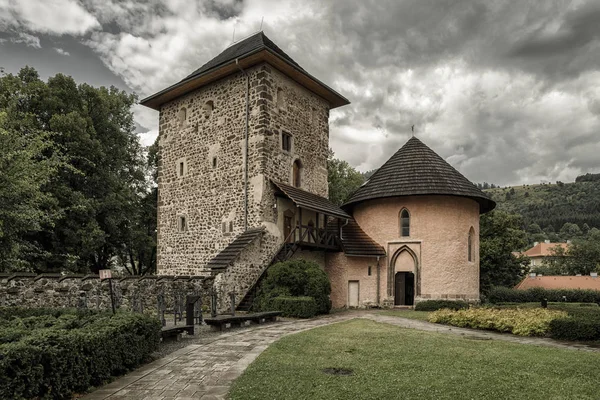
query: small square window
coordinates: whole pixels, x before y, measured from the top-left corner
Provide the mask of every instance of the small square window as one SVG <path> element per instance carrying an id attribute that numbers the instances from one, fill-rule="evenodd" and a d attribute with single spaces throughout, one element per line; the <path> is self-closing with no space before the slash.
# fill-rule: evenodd
<path id="1" fill-rule="evenodd" d="M 283 132 L 282 133 L 282 150 L 286 151 L 291 152 L 292 148 L 292 140 L 293 140 L 291 135 L 287 133 Z"/>
<path id="2" fill-rule="evenodd" d="M 179 232 L 183 232 L 187 231 L 187 223 L 186 216 L 179 216 L 178 219 L 178 230 Z"/>

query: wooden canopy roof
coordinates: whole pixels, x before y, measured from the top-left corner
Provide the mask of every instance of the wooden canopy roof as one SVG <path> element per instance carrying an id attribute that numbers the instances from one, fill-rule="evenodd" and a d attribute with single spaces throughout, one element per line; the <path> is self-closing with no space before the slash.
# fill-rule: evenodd
<path id="1" fill-rule="evenodd" d="M 293 201 L 296 206 L 338 218 L 345 219 L 349 219 L 352 217 L 339 207 L 327 199 L 312 193 L 280 182 L 271 181 L 280 192 Z"/>

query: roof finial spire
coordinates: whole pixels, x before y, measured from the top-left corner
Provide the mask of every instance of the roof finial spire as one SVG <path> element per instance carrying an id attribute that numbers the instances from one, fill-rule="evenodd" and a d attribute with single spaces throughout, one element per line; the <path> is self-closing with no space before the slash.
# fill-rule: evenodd
<path id="1" fill-rule="evenodd" d="M 411 126 L 412 135 L 414 138 L 414 129 L 415 125 L 414 124 Z"/>
<path id="2" fill-rule="evenodd" d="M 262 28 L 264 20 L 264 16 L 262 16 L 261 22 L 259 30 L 259 32 L 262 31 Z"/>

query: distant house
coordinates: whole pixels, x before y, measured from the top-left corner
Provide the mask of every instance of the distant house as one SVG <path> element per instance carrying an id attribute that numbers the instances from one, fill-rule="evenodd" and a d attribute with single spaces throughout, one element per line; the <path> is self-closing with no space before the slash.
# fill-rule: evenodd
<path id="1" fill-rule="evenodd" d="M 542 243 L 535 242 L 533 247 L 529 249 L 522 253 L 517 252 L 513 253 L 515 256 L 524 255 L 530 258 L 530 267 L 540 266 L 545 259 L 557 258 L 556 251 L 558 247 L 565 251 L 568 249 L 569 243 L 550 243 L 548 240 Z"/>
<path id="2" fill-rule="evenodd" d="M 597 275 L 597 273 L 591 273 L 591 276 L 544 276 L 533 274 L 531 274 L 520 282 L 514 289 L 525 290 L 538 287 L 546 289 L 575 289 L 600 290 L 600 280 Z"/>

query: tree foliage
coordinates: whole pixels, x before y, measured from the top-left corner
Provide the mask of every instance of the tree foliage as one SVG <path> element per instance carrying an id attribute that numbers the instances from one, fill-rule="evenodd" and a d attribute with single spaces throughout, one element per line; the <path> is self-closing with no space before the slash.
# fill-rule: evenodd
<path id="1" fill-rule="evenodd" d="M 135 102 L 135 96 L 114 88 L 96 88 L 86 84 L 77 85 L 71 77 L 59 74 L 43 82 L 33 68 L 25 67 L 16 75 L 9 74 L 0 77 L 0 112 L 3 116 L 2 124 L 3 138 L 22 149 L 20 160 L 13 173 L 2 172 L 2 178 L 10 182 L 9 187 L 22 186 L 23 193 L 16 195 L 25 203 L 10 203 L 1 216 L 0 225 L 14 229 L 11 250 L 0 256 L 9 259 L 1 268 L 5 270 L 15 267 L 40 272 L 54 271 L 93 272 L 110 267 L 124 250 L 141 241 L 150 247 L 153 239 L 141 238 L 141 232 L 148 236 L 156 223 L 146 213 L 150 210 L 151 194 L 144 151 L 135 132 L 131 107 Z M 6 215 L 22 215 L 25 221 L 11 221 Z M 30 204 L 29 212 L 17 208 Z M 134 251 L 136 262 L 141 253 Z M 18 228 L 24 223 L 28 225 L 27 229 Z"/>
<path id="2" fill-rule="evenodd" d="M 331 150 L 327 161 L 329 192 L 329 200 L 335 204 L 340 205 L 344 203 L 350 196 L 353 193 L 363 184 L 365 180 L 362 174 L 356 170 L 345 161 L 334 158 L 334 154 Z"/>
<path id="3" fill-rule="evenodd" d="M 519 216 L 496 210 L 481 216 L 480 223 L 480 289 L 484 294 L 493 286 L 504 286 L 511 287 L 517 284 L 527 272 L 526 266 L 528 262 L 526 258 L 514 256 L 511 252 L 523 249 L 527 244 L 526 232 L 521 229 L 521 220 Z"/>

